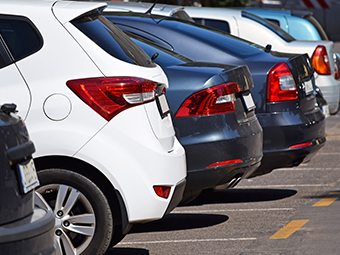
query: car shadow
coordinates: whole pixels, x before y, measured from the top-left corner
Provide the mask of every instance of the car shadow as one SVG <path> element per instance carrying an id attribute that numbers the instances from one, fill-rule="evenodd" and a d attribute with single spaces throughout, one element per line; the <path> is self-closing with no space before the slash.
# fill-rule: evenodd
<path id="1" fill-rule="evenodd" d="M 267 201 L 278 200 L 286 198 L 294 195 L 298 192 L 296 190 L 280 189 L 247 189 L 233 188 L 235 189 L 217 190 L 207 190 L 202 192 L 198 198 L 185 206 L 187 207 L 208 204 L 237 203 L 243 203 Z M 198 213 L 179 213 L 173 212 L 165 216 L 162 219 L 148 223 L 142 224 L 135 224 L 129 232 L 130 233 L 162 232 L 181 230 L 203 228 L 219 224 L 228 221 L 229 217 L 225 215 Z M 106 252 L 105 255 L 112 255 L 116 254 L 125 255 L 149 255 L 149 250 L 138 248 L 127 248 L 113 247 Z"/>
<path id="2" fill-rule="evenodd" d="M 228 221 L 229 217 L 224 215 L 210 214 L 194 214 L 176 213 L 172 213 L 163 217 L 162 219 L 148 223 L 142 224 L 137 224 L 133 226 L 129 233 L 137 233 L 164 232 L 180 230 L 191 229 L 203 228 L 219 224 Z M 116 254 L 123 255 L 127 254 L 130 255 L 145 255 L 150 254 L 148 250 L 137 248 L 127 248 L 113 247 L 106 252 L 105 255 L 112 255 Z"/>
<path id="3" fill-rule="evenodd" d="M 194 206 L 208 204 L 235 203 L 241 203 L 258 202 L 278 200 L 293 196 L 298 192 L 296 190 L 282 189 L 258 189 L 232 188 L 234 189 L 214 190 L 211 189 L 203 191 L 195 200 L 184 206 Z"/>
<path id="4" fill-rule="evenodd" d="M 324 192 L 322 194 L 318 195 L 311 196 L 313 195 L 307 196 L 303 196 L 303 198 L 310 199 L 315 199 L 332 198 L 339 198 L 340 194 L 340 190 L 332 190 Z"/>
<path id="5" fill-rule="evenodd" d="M 160 220 L 154 221 L 149 223 L 141 224 L 137 224 L 133 226 L 129 233 L 155 232 L 161 232 L 181 230 L 203 228 L 208 227 L 222 223 L 228 221 L 229 217 L 225 215 L 211 214 L 177 213 L 172 213 L 165 216 Z"/>
<path id="6" fill-rule="evenodd" d="M 149 251 L 145 249 L 137 248 L 117 248 L 115 247 L 110 249 L 104 254 L 107 255 L 149 255 Z"/>

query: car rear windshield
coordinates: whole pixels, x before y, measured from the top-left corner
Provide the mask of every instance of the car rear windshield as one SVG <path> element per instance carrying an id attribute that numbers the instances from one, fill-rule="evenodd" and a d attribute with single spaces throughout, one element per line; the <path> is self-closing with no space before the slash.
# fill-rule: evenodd
<path id="1" fill-rule="evenodd" d="M 180 54 L 162 47 L 159 45 L 136 35 L 132 33 L 126 32 L 136 44 L 144 50 L 150 57 L 154 55 L 155 53 L 159 53 L 156 59 L 156 62 L 162 66 L 179 65 L 188 63 L 193 61 Z"/>
<path id="2" fill-rule="evenodd" d="M 254 14 L 242 11 L 242 17 L 244 17 L 252 20 L 264 26 L 269 29 L 280 37 L 287 42 L 295 41 L 295 37 L 294 39 L 293 37 L 278 26 L 271 22 L 258 16 L 254 15 Z"/>
<path id="3" fill-rule="evenodd" d="M 163 24 L 163 26 L 171 28 L 172 27 L 176 28 L 177 31 L 181 31 L 183 34 L 191 36 L 199 40 L 210 44 L 214 44 L 215 46 L 226 50 L 232 54 L 242 58 L 245 58 L 257 55 L 261 51 L 263 50 L 263 47 L 257 44 L 232 35 L 226 32 L 213 28 L 205 26 L 195 23 L 184 21 L 184 20 L 180 22 L 176 20 L 172 20 L 169 18 L 167 19 L 163 19 L 159 24 Z"/>
<path id="4" fill-rule="evenodd" d="M 157 65 L 152 62 L 147 54 L 138 46 L 123 32 L 104 17 L 95 12 L 86 14 L 70 22 L 105 51 L 112 56 L 129 63 L 145 67 L 154 67 Z"/>

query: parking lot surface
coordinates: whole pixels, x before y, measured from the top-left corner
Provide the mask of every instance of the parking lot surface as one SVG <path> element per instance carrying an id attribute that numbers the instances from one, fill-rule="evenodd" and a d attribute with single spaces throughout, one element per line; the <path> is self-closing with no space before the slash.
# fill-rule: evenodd
<path id="1" fill-rule="evenodd" d="M 327 140 L 325 147 L 308 163 L 298 167 L 278 169 L 267 175 L 241 181 L 234 189 L 205 192 L 188 206 L 177 207 L 172 213 L 166 216 L 161 220 L 151 223 L 135 225 L 130 232 L 118 245 L 108 250 L 107 255 L 122 254 L 223 254 L 339 254 L 339 244 L 338 239 L 340 231 L 340 166 L 340 113 L 327 118 L 326 128 Z"/>

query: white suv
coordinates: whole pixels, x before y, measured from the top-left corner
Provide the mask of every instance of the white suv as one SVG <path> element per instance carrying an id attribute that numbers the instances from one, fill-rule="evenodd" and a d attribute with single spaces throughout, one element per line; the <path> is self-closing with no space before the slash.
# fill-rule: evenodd
<path id="1" fill-rule="evenodd" d="M 37 190 L 55 213 L 55 238 L 58 254 L 103 254 L 109 246 L 117 243 L 129 230 L 132 224 L 160 219 L 180 202 L 185 185 L 186 167 L 184 150 L 175 137 L 164 92 L 169 84 L 164 72 L 135 44 L 120 30 L 99 14 L 106 4 L 90 2 L 85 3 L 48 0 L 12 0 L 0 1 L 0 76 L 2 83 L 0 90 L 0 102 L 16 102 L 21 116 L 25 119 L 36 148 L 34 160 L 41 186 Z"/>

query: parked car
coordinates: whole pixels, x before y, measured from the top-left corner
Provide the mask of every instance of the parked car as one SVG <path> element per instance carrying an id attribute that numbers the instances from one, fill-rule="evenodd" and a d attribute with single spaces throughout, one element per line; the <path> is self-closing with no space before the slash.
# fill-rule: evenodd
<path id="1" fill-rule="evenodd" d="M 284 10 L 256 8 L 245 8 L 244 10 L 266 19 L 271 22 L 272 22 L 298 40 L 306 40 L 317 41 L 322 40 L 329 41 L 327 34 L 317 20 L 313 17 L 313 13 L 308 11 L 298 10 Z M 335 63 L 336 70 L 334 76 L 340 82 L 340 56 L 338 52 L 334 52 L 333 56 Z"/>
<path id="2" fill-rule="evenodd" d="M 268 20 L 278 26 L 283 30 L 287 32 L 297 40 L 308 40 L 315 41 L 324 40 L 329 41 L 327 34 L 317 20 L 313 17 L 313 13 L 309 11 L 297 10 L 274 9 L 260 8 L 241 8 L 245 11 L 256 15 Z"/>
<path id="3" fill-rule="evenodd" d="M 160 219 L 174 208 L 181 200 L 185 185 L 186 170 L 185 151 L 176 138 L 164 91 L 168 86 L 168 80 L 162 69 L 157 65 L 125 34 L 99 13 L 107 4 L 90 2 L 70 2 L 50 0 L 10 0 L 0 2 L 0 32 L 2 39 L 0 45 L 1 56 L 0 77 L 7 82 L 1 86 L 1 100 L 18 102 L 18 107 L 27 124 L 36 149 L 34 160 L 40 182 L 37 189 L 53 211 L 56 221 L 54 235 L 58 254 L 103 254 L 109 246 L 119 241 L 128 231 L 132 224 Z"/>
<path id="4" fill-rule="evenodd" d="M 188 14 L 185 10 L 183 6 L 173 5 L 158 3 L 143 2 L 139 1 L 137 2 L 115 1 L 108 1 L 108 5 L 105 9 L 105 12 L 111 12 L 115 11 L 122 12 L 130 12 L 145 13 L 149 12 L 150 13 L 173 17 L 187 20 L 194 21 Z"/>
<path id="5" fill-rule="evenodd" d="M 11 103 L 6 103 L 1 105 L 0 110 L 0 194 L 0 246 L 1 254 L 10 254 L 21 255 L 32 254 L 51 255 L 55 254 L 54 239 L 54 229 L 55 221 L 52 211 L 38 207 L 34 189 L 39 185 L 39 182 L 33 160 L 32 155 L 35 151 L 34 145 L 30 138 L 25 124 L 19 115 L 15 104 Z"/>
<path id="6" fill-rule="evenodd" d="M 338 111 L 339 103 L 340 84 L 335 78 L 336 66 L 333 57 L 333 53 L 334 43 L 330 41 L 308 41 L 296 40 L 282 29 L 274 24 L 258 16 L 241 10 L 222 8 L 213 8 L 205 7 L 201 8 L 191 7 L 186 7 L 185 10 L 197 23 L 202 24 L 231 33 L 231 34 L 269 48 L 274 51 L 290 53 L 307 53 L 311 59 L 316 73 L 316 84 L 322 92 L 328 104 L 330 113 L 334 114 Z"/>
<path id="7" fill-rule="evenodd" d="M 325 144 L 325 118 L 320 109 L 314 106 L 316 102 L 314 84 L 313 67 L 307 54 L 299 55 L 286 54 L 269 51 L 258 45 L 223 32 L 190 22 L 169 17 L 147 14 L 110 12 L 112 13 L 104 13 L 106 17 L 124 31 L 136 34 L 152 42 L 189 57 L 194 60 L 224 64 L 247 65 L 252 75 L 254 86 L 251 91 L 256 107 L 256 115 L 263 129 L 263 158 L 260 166 L 251 176 L 267 173 L 277 168 L 295 166 L 307 161 L 319 151 Z"/>
<path id="8" fill-rule="evenodd" d="M 238 66 L 199 62 L 195 62 L 176 52 L 171 51 L 136 35 L 130 34 L 135 42 L 151 57 L 156 56 L 154 61 L 163 68 L 169 80 L 169 89 L 167 89 L 167 96 L 172 114 L 176 135 L 186 152 L 187 170 L 187 183 L 181 204 L 186 204 L 199 195 L 202 190 L 222 185 L 226 188 L 234 187 L 240 180 L 248 177 L 259 167 L 262 156 L 262 129 L 255 115 L 255 105 L 249 90 L 254 86 L 249 69 L 245 66 Z"/>

